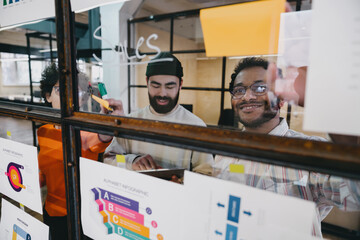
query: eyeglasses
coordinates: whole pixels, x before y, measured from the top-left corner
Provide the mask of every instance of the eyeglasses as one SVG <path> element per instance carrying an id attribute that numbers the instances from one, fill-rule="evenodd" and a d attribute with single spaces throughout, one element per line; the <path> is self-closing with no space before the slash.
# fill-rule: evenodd
<path id="1" fill-rule="evenodd" d="M 58 86 L 53 86 L 54 90 L 57 95 L 59 95 L 60 89 L 60 87 Z"/>
<path id="2" fill-rule="evenodd" d="M 231 93 L 233 99 L 239 99 L 243 97 L 246 93 L 247 89 L 250 88 L 251 92 L 256 96 L 261 96 L 267 93 L 268 87 L 266 84 L 262 83 L 255 83 L 247 87 L 242 86 L 238 86 L 233 89 L 230 93 Z"/>

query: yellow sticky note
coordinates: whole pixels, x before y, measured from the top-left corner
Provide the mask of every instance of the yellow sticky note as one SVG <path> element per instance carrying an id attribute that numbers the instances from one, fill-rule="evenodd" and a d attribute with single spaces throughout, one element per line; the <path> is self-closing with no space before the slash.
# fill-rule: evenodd
<path id="1" fill-rule="evenodd" d="M 9 131 L 7 131 L 7 136 L 11 137 L 11 132 Z"/>
<path id="2" fill-rule="evenodd" d="M 236 164 L 230 164 L 229 169 L 230 172 L 233 173 L 244 173 L 244 165 Z"/>
<path id="3" fill-rule="evenodd" d="M 200 17 L 203 33 L 206 52 L 206 56 L 210 57 L 227 56 L 237 56 L 260 55 L 277 54 L 280 24 L 280 14 L 285 11 L 285 0 L 264 0 L 205 9 L 200 10 Z"/>
<path id="4" fill-rule="evenodd" d="M 125 160 L 125 156 L 123 155 L 118 155 L 117 153 L 116 157 L 116 161 L 119 163 L 125 163 L 126 161 Z"/>

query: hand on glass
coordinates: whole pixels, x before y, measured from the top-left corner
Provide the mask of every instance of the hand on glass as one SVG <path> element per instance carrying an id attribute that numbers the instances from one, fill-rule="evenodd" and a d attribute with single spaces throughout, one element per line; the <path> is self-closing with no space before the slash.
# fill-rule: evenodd
<path id="1" fill-rule="evenodd" d="M 122 102 L 121 100 L 110 99 L 106 99 L 106 100 L 109 104 L 109 105 L 113 110 L 114 111 L 110 111 L 103 106 L 101 104 L 101 111 L 100 113 L 113 115 L 116 116 L 125 116 L 125 115 Z M 103 135 L 104 134 L 99 134 L 98 137 L 100 140 L 101 141 L 106 143 L 107 142 L 111 141 L 113 138 L 113 136 Z"/>
<path id="2" fill-rule="evenodd" d="M 132 165 L 132 169 L 135 170 L 139 171 L 140 170 L 146 170 L 157 169 L 161 167 L 157 165 L 153 159 L 151 155 L 147 154 L 148 155 L 143 155 L 136 158 L 133 163 Z"/>
<path id="3" fill-rule="evenodd" d="M 299 105 L 300 106 L 304 106 L 305 91 L 306 79 L 307 67 L 298 67 L 300 68 L 292 67 L 288 67 L 286 70 L 286 77 L 282 78 L 278 76 L 278 69 L 274 63 L 270 63 L 267 70 L 267 74 L 266 78 L 271 91 L 278 97 L 282 100 Z"/>
<path id="4" fill-rule="evenodd" d="M 125 116 L 123 105 L 122 101 L 110 98 L 105 100 L 109 103 L 109 105 L 113 110 L 114 111 L 110 111 L 105 108 L 102 105 L 101 108 L 101 113 L 113 115 L 118 116 Z"/>

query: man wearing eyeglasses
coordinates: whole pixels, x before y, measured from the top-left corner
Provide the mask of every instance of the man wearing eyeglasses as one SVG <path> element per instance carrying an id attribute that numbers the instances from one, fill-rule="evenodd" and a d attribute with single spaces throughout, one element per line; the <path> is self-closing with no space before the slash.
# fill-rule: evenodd
<path id="1" fill-rule="evenodd" d="M 214 176 L 223 179 L 233 181 L 280 194 L 292 196 L 315 202 L 318 210 L 318 215 L 313 224 L 313 235 L 318 236 L 322 236 L 321 229 L 321 222 L 330 212 L 333 206 L 348 211 L 360 211 L 360 183 L 346 180 L 341 178 L 313 172 L 288 168 L 241 159 L 237 159 L 218 155 L 215 157 Z M 283 104 L 281 100 L 270 91 L 271 87 L 267 81 L 268 69 L 269 62 L 261 58 L 244 58 L 236 67 L 231 77 L 230 89 L 232 105 L 235 112 L 239 120 L 244 126 L 244 131 L 249 132 L 266 134 L 278 136 L 293 137 L 311 140 L 317 140 L 324 141 L 325 139 L 313 136 L 308 136 L 290 129 L 285 119 L 280 117 L 280 109 Z M 231 169 L 243 169 L 240 171 L 234 171 Z"/>

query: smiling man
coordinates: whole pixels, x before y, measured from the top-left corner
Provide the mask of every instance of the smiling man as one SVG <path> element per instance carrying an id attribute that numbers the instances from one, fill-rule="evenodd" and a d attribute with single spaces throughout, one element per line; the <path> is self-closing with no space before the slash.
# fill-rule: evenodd
<path id="1" fill-rule="evenodd" d="M 234 110 L 240 121 L 244 126 L 246 131 L 251 132 L 264 133 L 268 133 L 276 127 L 280 122 L 280 109 L 283 103 L 277 98 L 269 99 L 269 89 L 265 79 L 268 63 L 266 60 L 259 58 L 246 58 L 235 68 L 230 85 L 230 90 L 232 97 L 232 105 Z"/>
<path id="2" fill-rule="evenodd" d="M 316 218 L 313 223 L 313 235 L 317 236 L 321 236 L 321 222 L 329 213 L 333 206 L 349 211 L 360 211 L 360 182 L 349 181 L 343 178 L 302 170 L 294 169 L 251 161 L 216 155 L 215 160 L 214 171 L 213 175 L 219 178 L 237 182 L 265 190 L 282 194 L 296 197 L 315 202 L 318 210 Z M 272 93 L 266 79 L 267 75 L 268 62 L 264 58 L 244 58 L 236 67 L 231 77 L 230 90 L 233 109 L 239 120 L 244 126 L 244 131 L 249 132 L 281 136 L 323 141 L 326 140 L 319 137 L 313 136 L 308 136 L 290 129 L 286 121 L 280 117 L 280 109 L 282 105 L 282 101 Z M 234 171 L 230 169 L 243 169 L 240 171 Z"/>
<path id="3" fill-rule="evenodd" d="M 178 103 L 179 96 L 183 81 L 183 69 L 180 62 L 176 57 L 169 53 L 162 53 L 148 64 L 146 72 L 146 80 L 148 89 L 149 105 L 144 108 L 132 113 L 127 116 L 131 117 L 177 123 L 203 126 L 207 126 L 202 120 L 180 105 Z M 118 165 L 113 154 L 119 154 L 125 156 L 126 168 L 134 170 L 144 170 L 160 168 L 184 168 L 190 170 L 194 168 L 195 171 L 210 175 L 213 162 L 213 158 L 211 154 L 201 153 L 183 149 L 144 142 L 119 138 L 114 138 L 111 145 L 106 149 L 104 162 L 114 165 Z M 116 107 L 117 102 L 109 99 L 109 104 Z"/>

